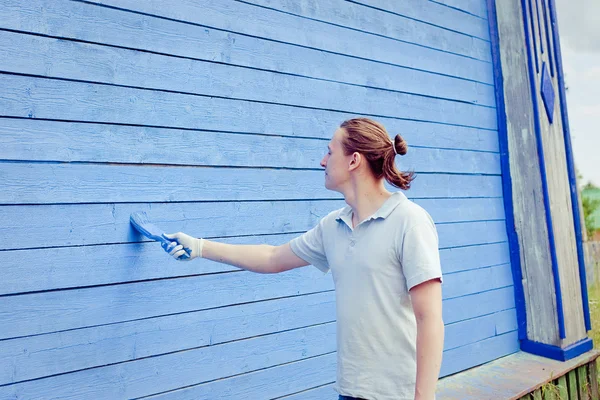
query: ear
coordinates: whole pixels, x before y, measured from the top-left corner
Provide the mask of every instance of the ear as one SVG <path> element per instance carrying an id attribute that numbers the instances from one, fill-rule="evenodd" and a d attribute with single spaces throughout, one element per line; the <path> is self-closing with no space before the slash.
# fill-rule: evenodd
<path id="1" fill-rule="evenodd" d="M 355 170 L 356 169 L 361 165 L 363 158 L 361 154 L 357 152 L 354 152 L 351 156 L 349 163 L 349 171 Z"/>

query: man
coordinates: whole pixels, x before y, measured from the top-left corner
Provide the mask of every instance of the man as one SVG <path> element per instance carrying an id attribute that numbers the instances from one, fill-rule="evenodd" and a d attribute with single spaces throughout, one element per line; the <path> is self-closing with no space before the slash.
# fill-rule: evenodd
<path id="1" fill-rule="evenodd" d="M 394 158 L 407 152 L 406 142 L 397 134 L 393 142 L 382 125 L 369 119 L 358 118 L 345 121 L 335 133 L 321 162 L 325 170 L 325 187 L 342 193 L 348 206 L 324 217 L 316 227 L 288 243 L 280 246 L 256 245 L 232 245 L 193 238 L 181 232 L 165 236 L 174 242 L 164 249 L 179 261 L 202 257 L 259 273 L 277 273 L 311 264 L 325 272 L 332 270 L 336 291 L 338 365 L 336 388 L 342 400 L 362 399 L 371 400 L 433 400 L 442 358 L 444 328 L 442 318 L 441 272 L 436 228 L 429 214 L 400 192 L 392 193 L 385 188 L 385 181 L 404 190 L 409 188 L 414 175 L 397 171 Z"/>

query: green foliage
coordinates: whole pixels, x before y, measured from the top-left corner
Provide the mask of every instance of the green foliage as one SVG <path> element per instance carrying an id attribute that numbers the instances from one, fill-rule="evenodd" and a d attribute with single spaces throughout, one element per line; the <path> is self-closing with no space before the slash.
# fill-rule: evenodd
<path id="1" fill-rule="evenodd" d="M 600 206 L 600 199 L 594 198 L 587 196 L 583 193 L 582 200 L 582 205 L 584 216 L 585 226 L 587 234 L 588 239 L 592 237 L 594 233 L 599 227 L 595 226 L 595 222 L 594 213 Z M 589 182 L 584 188 L 584 190 L 597 189 Z"/>

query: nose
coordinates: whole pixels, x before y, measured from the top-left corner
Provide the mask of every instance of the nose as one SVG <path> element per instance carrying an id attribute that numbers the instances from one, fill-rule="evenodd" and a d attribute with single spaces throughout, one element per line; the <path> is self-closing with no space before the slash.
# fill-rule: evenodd
<path id="1" fill-rule="evenodd" d="M 320 165 L 324 168 L 326 168 L 327 160 L 327 155 L 325 155 L 322 159 L 320 163 Z"/>

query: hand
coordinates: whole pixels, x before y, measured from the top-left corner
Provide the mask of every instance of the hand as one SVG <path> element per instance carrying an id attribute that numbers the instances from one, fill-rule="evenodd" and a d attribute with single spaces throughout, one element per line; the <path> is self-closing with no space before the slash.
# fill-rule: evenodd
<path id="1" fill-rule="evenodd" d="M 177 260 L 182 261 L 189 261 L 198 257 L 202 257 L 202 251 L 204 240 L 195 238 L 181 232 L 171 234 L 164 234 L 164 237 L 168 239 L 170 243 L 161 245 L 163 249 Z"/>

